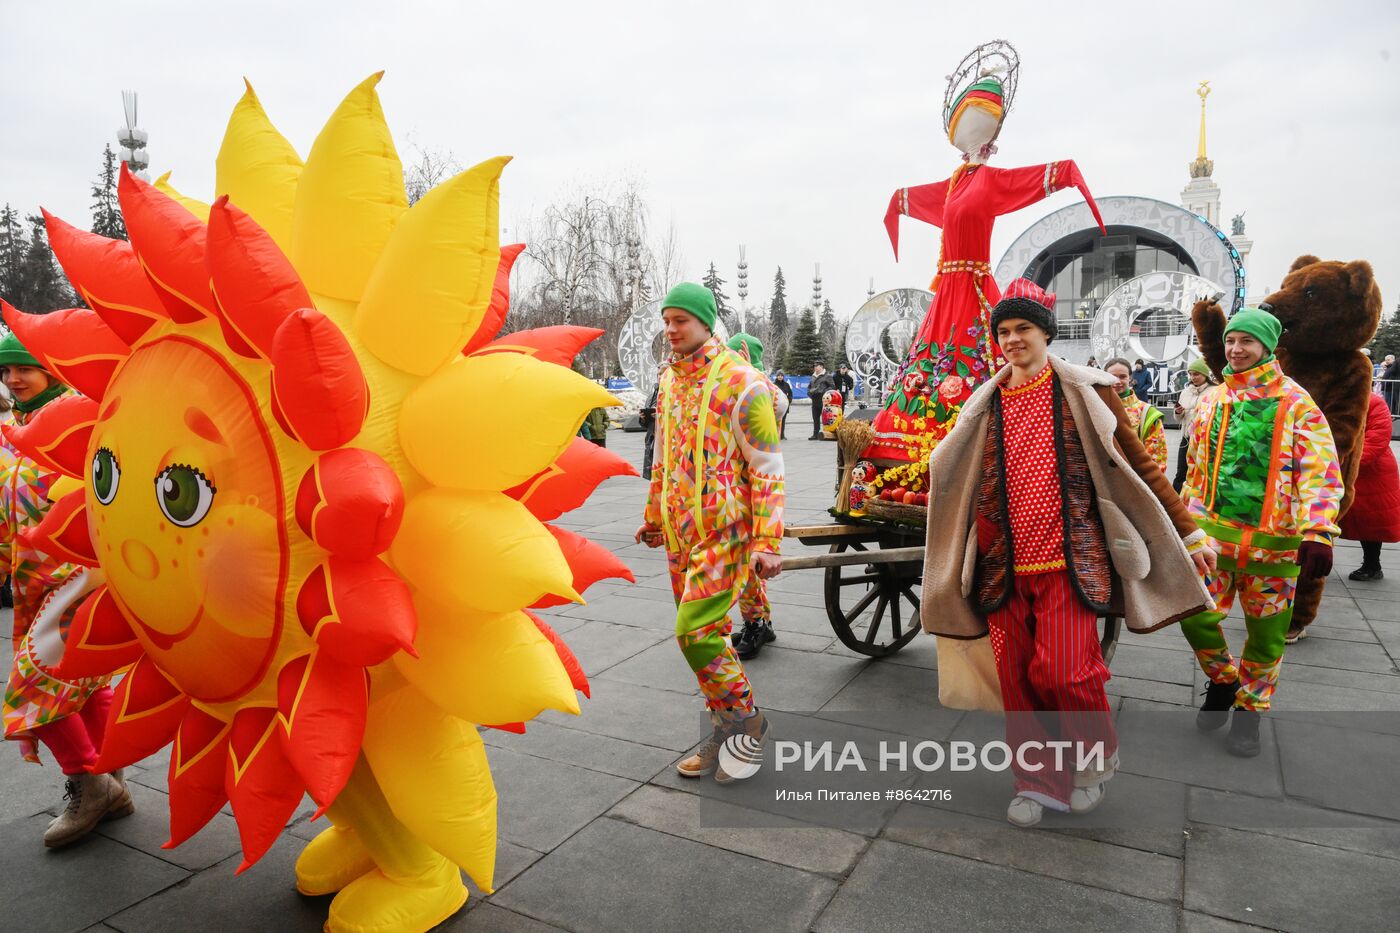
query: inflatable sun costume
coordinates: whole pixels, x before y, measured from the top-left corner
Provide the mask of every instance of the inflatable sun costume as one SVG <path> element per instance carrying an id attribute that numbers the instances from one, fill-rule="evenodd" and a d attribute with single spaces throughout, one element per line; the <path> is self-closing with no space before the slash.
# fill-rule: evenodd
<path id="1" fill-rule="evenodd" d="M 247 868 L 267 851 L 308 793 L 332 824 L 299 857 L 296 883 L 305 894 L 334 893 L 328 930 L 426 930 L 456 911 L 468 897 L 458 866 L 490 892 L 496 843 L 496 799 L 478 724 L 517 730 L 546 708 L 576 713 L 587 682 L 572 655 L 527 608 L 566 602 L 599 578 L 631 575 L 609 552 L 546 522 L 579 505 L 606 476 L 636 473 L 617 456 L 574 437 L 586 411 L 617 401 L 567 366 L 597 331 L 555 327 L 497 340 L 513 248 L 498 246 L 498 179 L 507 158 L 491 159 L 451 179 L 408 207 L 400 162 L 379 106 L 376 74 L 351 91 L 324 127 L 304 163 L 269 121 L 250 87 L 233 112 L 216 165 L 217 200 L 207 206 L 123 172 L 118 192 L 131 243 L 104 239 L 48 218 L 52 248 L 89 308 L 32 317 L 5 306 L 4 320 L 52 373 L 78 390 L 8 437 L 40 464 L 72 479 L 32 537 L 34 546 L 89 568 L 56 597 L 74 607 L 64 643 L 44 656 L 54 675 L 69 681 L 123 671 L 96 771 L 137 762 L 169 743 L 170 847 L 190 837 L 231 801 Z"/>

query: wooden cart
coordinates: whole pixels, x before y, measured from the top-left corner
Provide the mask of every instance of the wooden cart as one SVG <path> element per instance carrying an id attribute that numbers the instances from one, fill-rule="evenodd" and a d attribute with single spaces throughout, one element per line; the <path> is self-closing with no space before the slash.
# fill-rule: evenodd
<path id="1" fill-rule="evenodd" d="M 874 658 L 884 657 L 899 651 L 921 631 L 920 602 L 924 553 L 922 529 L 871 523 L 840 523 L 824 525 L 787 527 L 784 536 L 809 546 L 826 548 L 824 553 L 783 558 L 783 571 L 822 569 L 825 573 L 824 599 L 828 617 L 837 638 L 850 650 Z M 1101 646 L 1105 663 L 1111 662 L 1122 624 L 1121 617 L 1102 617 Z"/>

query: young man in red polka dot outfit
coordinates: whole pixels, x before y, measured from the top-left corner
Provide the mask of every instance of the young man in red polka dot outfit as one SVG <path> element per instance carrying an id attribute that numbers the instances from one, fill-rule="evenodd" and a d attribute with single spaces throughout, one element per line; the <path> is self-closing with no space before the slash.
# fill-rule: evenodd
<path id="1" fill-rule="evenodd" d="M 1211 600 L 1196 576 L 1215 559 L 1168 480 L 1138 439 L 1107 374 L 1049 356 L 1048 347 L 1056 332 L 1053 297 L 1025 279 L 1015 281 L 992 312 L 990 324 L 1008 365 L 967 400 L 954 431 L 937 448 L 930 463 L 932 496 L 924 582 L 923 619 L 926 630 L 956 639 L 990 635 L 1012 749 L 1016 792 L 1006 814 L 1014 825 L 1038 824 L 1046 808 L 1083 814 L 1097 807 L 1117 766 L 1117 743 L 1104 686 L 1110 676 L 1099 646 L 1097 616 L 1123 613 L 1131 630 L 1150 631 L 1185 617 Z M 1104 767 L 1075 773 L 1075 751 L 1061 759 L 1043 744 L 1056 739 L 1103 745 Z"/>

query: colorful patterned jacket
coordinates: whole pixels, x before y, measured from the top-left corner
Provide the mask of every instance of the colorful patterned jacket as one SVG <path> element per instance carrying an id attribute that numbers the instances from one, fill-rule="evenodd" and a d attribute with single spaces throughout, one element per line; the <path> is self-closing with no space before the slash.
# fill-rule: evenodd
<path id="1" fill-rule="evenodd" d="M 1155 407 L 1139 399 L 1132 390 L 1118 393 L 1130 423 L 1137 432 L 1139 438 L 1153 459 L 1164 472 L 1167 470 L 1169 453 L 1166 440 L 1162 413 Z"/>
<path id="2" fill-rule="evenodd" d="M 1237 374 L 1227 374 L 1222 384 L 1207 391 L 1198 406 L 1188 450 L 1188 475 L 1182 494 L 1199 526 L 1222 545 L 1221 568 L 1249 572 L 1252 564 L 1260 567 L 1258 572 L 1278 575 L 1278 564 L 1296 573 L 1297 549 L 1304 540 L 1330 544 L 1338 531 L 1338 512 L 1344 489 L 1337 452 L 1326 418 L 1306 391 L 1280 371 L 1276 360 Z"/>
<path id="3" fill-rule="evenodd" d="M 714 532 L 738 525 L 747 525 L 756 552 L 778 553 L 782 534 L 783 464 L 774 402 L 769 381 L 716 339 L 712 338 L 692 355 L 669 363 L 660 376 L 657 410 L 657 438 L 645 522 L 667 530 L 668 547 L 696 544 Z"/>

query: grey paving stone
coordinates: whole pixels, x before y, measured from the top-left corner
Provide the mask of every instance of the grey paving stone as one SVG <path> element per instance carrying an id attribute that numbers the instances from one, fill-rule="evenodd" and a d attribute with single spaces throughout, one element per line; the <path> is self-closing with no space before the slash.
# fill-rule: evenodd
<path id="1" fill-rule="evenodd" d="M 898 664 L 932 670 L 936 670 L 937 662 L 936 639 L 930 635 L 916 635 L 910 643 L 894 654 L 881 659 L 882 663 Z M 837 641 L 829 650 L 832 653 L 850 654 L 848 650 Z"/>
<path id="2" fill-rule="evenodd" d="M 608 816 L 723 849 L 811 872 L 831 876 L 845 876 L 870 841 L 862 836 L 824 827 L 816 827 L 774 815 L 740 808 L 725 802 L 655 786 L 643 786 L 608 812 Z"/>
<path id="3" fill-rule="evenodd" d="M 616 820 L 598 820 L 542 859 L 491 899 L 496 904 L 579 933 L 624 933 L 690 929 L 700 922 L 703 904 L 703 927 L 713 930 L 807 931 L 836 886 L 835 881 Z M 614 879 L 627 879 L 627 897 L 620 897 L 615 884 L 600 883 L 599 870 L 602 865 Z M 744 884 L 730 883 L 742 877 Z"/>
<path id="4" fill-rule="evenodd" d="M 953 855 L 1139 897 L 1169 902 L 1181 899 L 1180 859 L 1064 834 L 1021 830 L 1008 823 L 906 803 L 895 813 L 882 838 Z"/>
<path id="5" fill-rule="evenodd" d="M 46 764 L 40 766 L 24 761 L 13 742 L 0 747 L 0 821 L 8 822 L 43 813 L 55 812 L 63 806 L 64 780 L 62 773 L 45 750 L 40 753 Z"/>
<path id="6" fill-rule="evenodd" d="M 1268 933 L 1267 928 L 1237 922 L 1205 914 L 1188 911 L 1184 911 L 1182 917 L 1182 933 L 1257 933 Z"/>
<path id="7" fill-rule="evenodd" d="M 45 850 L 41 837 L 51 818 L 45 814 L 0 823 L 0 871 L 5 899 L 0 927 L 17 931 L 67 931 L 84 929 L 189 877 L 189 872 L 95 833 L 65 850 Z"/>
<path id="8" fill-rule="evenodd" d="M 1046 929 L 1158 931 L 1176 933 L 1178 910 L 1173 906 L 889 841 L 876 840 L 814 926 L 817 933 L 846 933 L 853 930 L 878 930 L 882 933 L 923 933 L 930 930 L 1042 930 Z"/>
<path id="9" fill-rule="evenodd" d="M 107 923 L 123 933 L 241 933 L 276 930 L 280 933 L 319 933 L 330 905 L 331 897 L 308 898 L 295 891 L 294 863 L 304 844 L 301 840 L 283 835 L 258 862 L 240 876 L 233 875 L 242 860 L 240 854 L 190 877 L 188 883 L 174 887 L 107 918 Z"/>
<path id="10" fill-rule="evenodd" d="M 486 901 L 474 905 L 469 900 L 469 908 L 435 929 L 435 933 L 557 933 L 561 928 L 546 924 Z"/>
<path id="11" fill-rule="evenodd" d="M 1273 722 L 1267 717 L 1261 725 L 1261 755 L 1250 759 L 1235 758 L 1225 751 L 1224 730 L 1202 734 L 1194 725 L 1195 714 L 1191 710 L 1137 700 L 1125 700 L 1117 722 L 1123 771 L 1193 785 L 1248 792 L 1266 796 L 1282 796 L 1277 746 L 1274 740 Z"/>
<path id="12" fill-rule="evenodd" d="M 100 824 L 97 830 L 102 835 L 152 856 L 193 871 L 205 869 L 241 851 L 236 824 L 232 817 L 220 812 L 199 832 L 174 849 L 163 849 L 162 844 L 169 840 L 169 799 L 167 795 L 130 781 L 128 785 L 137 812 L 125 819 Z"/>
<path id="13" fill-rule="evenodd" d="M 1400 823 L 1367 818 L 1336 810 L 1326 810 L 1295 801 L 1268 799 L 1191 787 L 1188 793 L 1188 816 L 1194 822 L 1284 837 L 1323 846 L 1400 859 Z"/>
<path id="14" fill-rule="evenodd" d="M 605 812 L 639 785 L 635 782 L 571 765 L 496 748 L 490 754 L 491 767 L 498 796 L 498 831 L 500 838 L 542 852 L 549 852 L 590 821 Z"/>
<path id="15" fill-rule="evenodd" d="M 588 620 L 622 624 L 663 632 L 674 632 L 676 610 L 673 598 L 658 591 L 638 587 L 633 591 L 635 595 L 608 594 L 589 600 L 587 604 L 558 610 L 560 615 Z"/>
<path id="16" fill-rule="evenodd" d="M 1194 707 L 1198 706 L 1195 685 L 1188 683 L 1169 683 L 1114 675 L 1106 685 L 1106 693 L 1111 697 L 1125 697 L 1148 700 L 1161 703 Z"/>
<path id="17" fill-rule="evenodd" d="M 549 710 L 541 716 L 541 721 L 589 732 L 674 750 L 679 752 L 689 748 L 707 731 L 703 726 L 704 704 L 698 695 L 688 696 L 613 680 L 604 675 L 591 680 L 592 697 L 581 704 L 581 715 L 573 716 Z"/>
<path id="18" fill-rule="evenodd" d="M 961 711 L 945 709 L 937 701 L 937 676 L 926 669 L 907 665 L 896 665 L 873 660 L 830 700 L 820 708 L 819 715 L 824 718 L 902 733 L 916 734 L 919 739 L 947 739 L 963 716 Z"/>
<path id="19" fill-rule="evenodd" d="M 1280 718 L 1273 723 L 1282 750 L 1281 765 L 1285 787 L 1289 795 L 1329 809 L 1341 810 L 1400 821 L 1400 799 L 1396 793 L 1394 776 L 1400 772 L 1400 736 L 1358 732 L 1344 727 L 1337 722 L 1322 723 Z"/>
<path id="20" fill-rule="evenodd" d="M 607 679 L 678 693 L 698 695 L 698 683 L 673 637 L 655 642 L 649 647 L 607 669 Z M 752 673 L 750 665 L 746 663 L 746 670 Z"/>
<path id="21" fill-rule="evenodd" d="M 1400 675 L 1369 672 L 1352 671 L 1308 665 L 1305 658 L 1290 661 L 1286 656 L 1280 680 L 1280 690 L 1286 689 L 1287 683 L 1298 681 L 1387 693 L 1400 694 Z"/>
<path id="22" fill-rule="evenodd" d="M 1285 673 L 1290 662 L 1294 661 L 1316 667 L 1332 668 L 1356 672 L 1396 673 L 1394 662 L 1379 644 L 1362 644 L 1322 638 L 1307 638 L 1287 648 L 1284 660 Z"/>
<path id="23" fill-rule="evenodd" d="M 1184 908 L 1267 927 L 1295 931 L 1393 931 L 1400 912 L 1400 886 L 1397 882 L 1397 864 L 1393 860 L 1333 849 L 1324 850 L 1308 843 L 1225 828 L 1200 827 L 1187 840 Z M 1280 871 L 1282 866 L 1294 866 L 1296 870 Z"/>
<path id="24" fill-rule="evenodd" d="M 753 687 L 755 701 L 760 708 L 793 711 L 813 711 L 819 709 L 834 696 L 869 663 L 869 659 L 795 651 L 774 645 L 767 647 L 752 666 L 745 666 Z"/>
<path id="25" fill-rule="evenodd" d="M 646 781 L 676 760 L 676 753 L 671 750 L 584 732 L 535 720 L 528 724 L 524 735 L 493 730 L 484 730 L 481 735 L 488 745 L 538 757 L 560 761 L 638 781 Z"/>
<path id="26" fill-rule="evenodd" d="M 631 626 L 594 621 L 590 621 L 570 631 L 565 641 L 579 661 L 590 678 L 661 641 L 673 641 L 663 633 Z"/>
<path id="27" fill-rule="evenodd" d="M 541 857 L 541 852 L 503 840 L 498 839 L 493 877 L 494 890 L 499 890 L 520 874 Z M 469 890 L 469 906 L 479 904 L 486 896 L 469 876 L 465 879 Z"/>
<path id="28" fill-rule="evenodd" d="M 1188 651 L 1128 644 L 1120 642 L 1112 661 L 1112 672 L 1116 675 L 1151 681 L 1180 684 L 1192 684 L 1197 678 L 1197 672 Z"/>
<path id="29" fill-rule="evenodd" d="M 1360 591 L 1354 591 L 1355 601 L 1362 614 L 1367 620 L 1378 621 L 1400 622 L 1400 597 L 1394 594 L 1383 595 L 1377 592 L 1374 597 L 1368 598 L 1363 596 Z"/>

